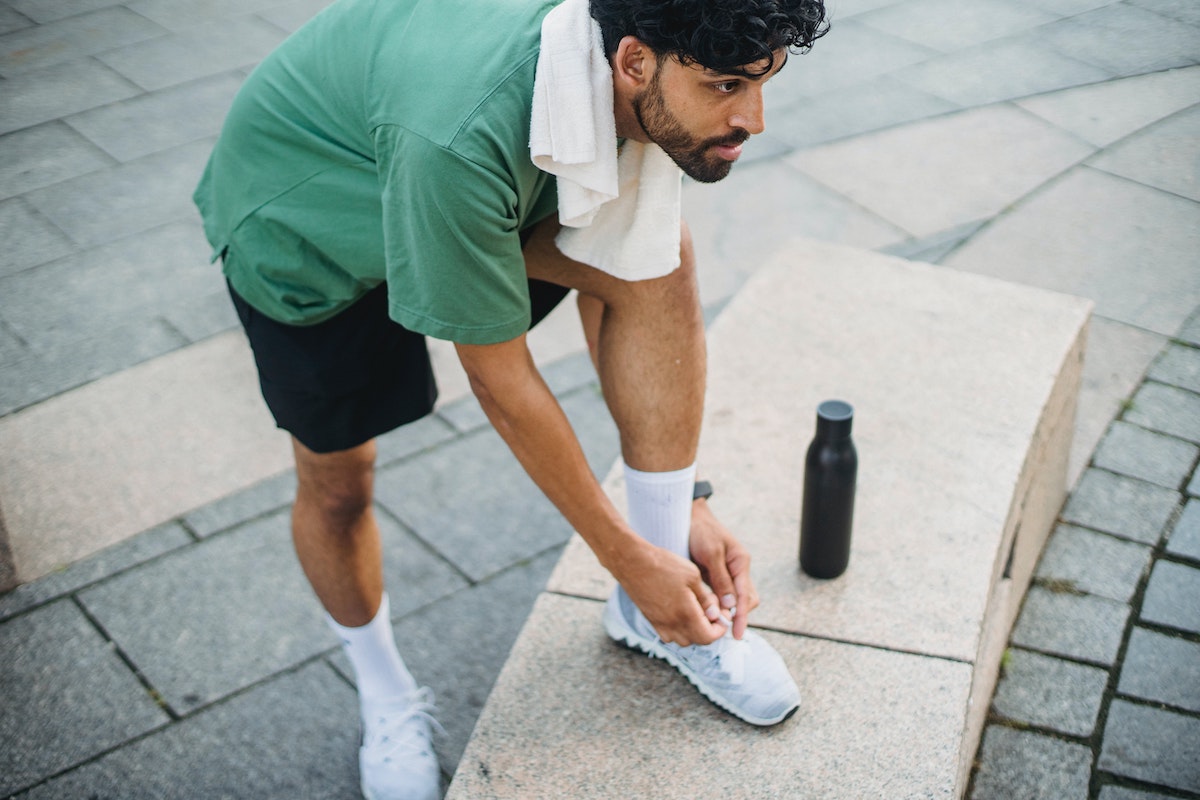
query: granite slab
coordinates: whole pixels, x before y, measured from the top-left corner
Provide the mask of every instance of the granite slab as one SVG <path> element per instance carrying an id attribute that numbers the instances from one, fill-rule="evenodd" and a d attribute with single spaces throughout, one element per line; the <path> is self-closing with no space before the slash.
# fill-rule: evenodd
<path id="1" fill-rule="evenodd" d="M 568 597 L 588 601 L 595 615 L 613 583 L 579 538 L 573 537 L 547 588 L 533 613 L 494 693 L 460 767 L 463 796 L 548 796 L 552 781 L 635 795 L 688 796 L 716 792 L 738 796 L 808 796 L 819 779 L 823 796 L 959 796 L 966 784 L 1006 637 L 1046 536 L 1061 506 L 1089 305 L 1086 301 L 839 246 L 797 239 L 753 277 L 719 316 L 709 333 L 709 390 L 699 461 L 705 476 L 719 487 L 711 506 L 751 549 L 762 604 L 752 619 L 782 648 L 828 646 L 909 659 L 935 672 L 950 664 L 966 678 L 966 694 L 945 691 L 914 706 L 897 696 L 887 724 L 864 721 L 879 704 L 824 674 L 800 681 L 823 700 L 836 693 L 840 714 L 866 748 L 894 746 L 899 731 L 925 712 L 955 717 L 956 747 L 925 738 L 928 753 L 887 759 L 888 764 L 931 763 L 914 784 L 903 769 L 878 776 L 879 754 L 858 749 L 837 760 L 839 774 L 794 775 L 784 767 L 748 789 L 715 772 L 692 784 L 656 786 L 641 776 L 670 772 L 674 751 L 629 761 L 628 753 L 541 770 L 543 721 L 571 714 L 553 694 L 539 695 L 556 669 L 569 673 L 587 661 L 577 653 L 582 622 L 570 618 Z M 801 574 L 796 561 L 803 461 L 817 403 L 833 396 L 855 403 L 860 469 L 851 569 L 834 581 L 817 581 Z M 730 745 L 710 746 L 735 720 L 710 709 L 702 732 L 683 736 L 689 763 L 713 763 Z M 642 716 L 613 722 L 625 740 L 656 723 Z M 621 507 L 621 472 L 614 466 L 604 486 Z M 818 745 L 805 742 L 784 759 L 794 766 Z M 687 707 L 672 704 L 661 712 L 678 720 Z M 590 726 L 571 717 L 553 725 L 560 738 L 565 724 Z M 761 732 L 754 751 L 770 761 Z M 641 688 L 636 697 L 656 697 L 657 689 Z M 897 782 L 882 789 L 875 779 Z"/>
<path id="2" fill-rule="evenodd" d="M 955 797 L 955 765 L 963 721 L 959 712 L 970 691 L 970 665 L 766 631 L 762 634 L 780 651 L 803 690 L 802 708 L 790 720 L 767 730 L 746 725 L 713 706 L 667 665 L 619 647 L 607 639 L 600 624 L 602 603 L 544 593 L 538 600 L 479 721 L 447 795 L 447 800 L 562 797 L 565 786 L 576 800 L 621 798 L 786 797 L 860 798 L 917 796 L 948 799 Z"/>

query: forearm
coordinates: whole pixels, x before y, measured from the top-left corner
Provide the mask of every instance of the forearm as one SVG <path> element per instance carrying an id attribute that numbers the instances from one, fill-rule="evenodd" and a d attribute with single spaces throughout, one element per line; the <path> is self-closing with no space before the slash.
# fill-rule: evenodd
<path id="1" fill-rule="evenodd" d="M 619 577 L 623 565 L 645 544 L 629 527 L 597 482 L 571 426 L 557 401 L 538 373 L 522 341 L 491 346 L 491 357 L 482 359 L 479 348 L 459 346 L 459 352 L 475 393 L 489 419 L 531 478 L 593 550 L 603 566 Z"/>

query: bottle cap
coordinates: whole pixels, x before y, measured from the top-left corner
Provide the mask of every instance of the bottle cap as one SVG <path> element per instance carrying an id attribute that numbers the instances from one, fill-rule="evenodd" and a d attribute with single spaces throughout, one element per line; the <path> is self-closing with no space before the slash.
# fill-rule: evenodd
<path id="1" fill-rule="evenodd" d="M 819 404 L 817 411 L 817 431 L 820 436 L 832 439 L 850 437 L 853 418 L 853 408 L 849 403 L 839 400 L 827 400 Z"/>

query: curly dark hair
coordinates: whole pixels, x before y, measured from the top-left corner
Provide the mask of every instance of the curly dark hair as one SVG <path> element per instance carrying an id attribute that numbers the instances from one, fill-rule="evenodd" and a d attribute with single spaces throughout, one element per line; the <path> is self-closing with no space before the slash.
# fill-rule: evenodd
<path id="1" fill-rule="evenodd" d="M 766 60 L 767 67 L 752 74 L 764 74 L 774 67 L 776 51 L 783 48 L 796 52 L 806 52 L 815 40 L 828 31 L 824 0 L 590 0 L 590 13 L 600 26 L 606 53 L 611 58 L 623 36 L 632 35 L 650 47 L 659 59 L 672 55 L 685 65 L 696 63 L 715 72 L 751 76 L 747 66 Z"/>

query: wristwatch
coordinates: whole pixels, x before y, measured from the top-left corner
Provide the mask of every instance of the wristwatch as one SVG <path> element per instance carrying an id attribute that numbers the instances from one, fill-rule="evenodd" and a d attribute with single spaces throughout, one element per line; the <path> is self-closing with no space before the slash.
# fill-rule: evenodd
<path id="1" fill-rule="evenodd" d="M 712 485 L 708 480 L 699 480 L 694 483 L 693 500 L 701 499 L 702 498 L 706 499 L 712 496 L 714 492 Z"/>

